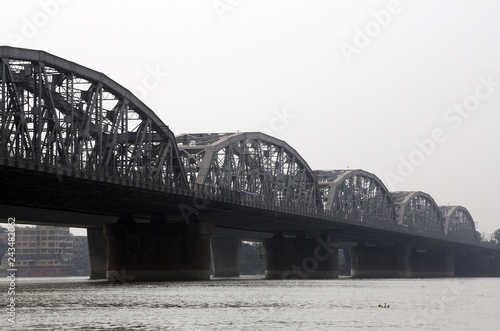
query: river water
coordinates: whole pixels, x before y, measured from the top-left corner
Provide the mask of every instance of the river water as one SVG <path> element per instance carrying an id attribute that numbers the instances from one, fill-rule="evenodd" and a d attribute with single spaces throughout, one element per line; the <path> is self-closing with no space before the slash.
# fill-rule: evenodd
<path id="1" fill-rule="evenodd" d="M 49 278 L 16 278 L 16 295 L 8 295 L 9 280 L 3 279 L 0 283 L 4 307 L 0 326 L 0 330 L 500 330 L 500 278 L 382 279 L 357 279 L 343 278 L 332 280 L 264 280 L 262 276 L 243 276 L 239 278 L 214 279 L 204 282 L 125 283 L 89 280 L 85 277 Z M 15 297 L 15 324 L 9 322 L 7 304 L 10 297 Z M 379 308 L 386 303 L 390 308 Z"/>

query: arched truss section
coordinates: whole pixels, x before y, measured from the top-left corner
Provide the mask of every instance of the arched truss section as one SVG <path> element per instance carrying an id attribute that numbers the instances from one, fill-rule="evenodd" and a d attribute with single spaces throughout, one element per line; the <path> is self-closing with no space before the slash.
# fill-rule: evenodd
<path id="1" fill-rule="evenodd" d="M 0 76 L 1 82 L 0 101 L 1 121 L 0 144 L 0 156 L 5 162 L 15 160 L 19 166 L 26 164 L 36 164 L 38 168 L 76 176 L 93 175 L 121 180 L 138 184 L 156 185 L 160 187 L 188 187 L 178 152 L 175 137 L 166 125 L 143 103 L 130 92 L 103 74 L 44 52 L 1 46 L 0 51 Z"/>
<path id="2" fill-rule="evenodd" d="M 466 208 L 461 206 L 440 206 L 441 213 L 444 217 L 444 233 L 448 235 L 453 236 L 470 239 L 476 239 L 476 232 L 474 220 Z"/>
<path id="3" fill-rule="evenodd" d="M 432 197 L 426 193 L 417 191 L 418 192 L 392 192 L 393 199 L 395 203 L 395 208 L 397 223 L 403 226 L 408 227 L 410 231 L 425 233 L 435 233 L 444 234 L 444 222 L 439 208 Z"/>
<path id="4" fill-rule="evenodd" d="M 185 134 L 177 136 L 181 156 L 189 181 L 193 188 L 198 189 L 202 188 L 206 191 L 216 194 L 223 194 L 227 191 L 240 192 L 242 197 L 261 203 L 275 206 L 300 208 L 304 210 L 315 211 L 321 206 L 320 195 L 315 175 L 308 165 L 296 151 L 283 141 L 262 133 L 216 133 L 212 134 Z"/>
<path id="5" fill-rule="evenodd" d="M 391 195 L 388 190 L 378 177 L 368 172 L 361 170 L 333 170 L 325 171 L 316 171 L 322 196 L 323 205 L 325 209 L 332 211 L 337 218 L 355 220 L 361 222 L 376 224 L 395 224 L 394 211 L 394 206 Z"/>

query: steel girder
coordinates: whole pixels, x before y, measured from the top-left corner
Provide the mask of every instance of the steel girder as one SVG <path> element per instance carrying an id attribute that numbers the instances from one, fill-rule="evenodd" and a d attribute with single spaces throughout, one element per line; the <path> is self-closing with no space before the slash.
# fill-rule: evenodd
<path id="1" fill-rule="evenodd" d="M 470 239 L 476 239 L 476 232 L 474 220 L 469 212 L 465 207 L 459 206 L 439 206 L 440 210 L 445 219 L 444 224 L 444 233 L 448 235 Z"/>
<path id="2" fill-rule="evenodd" d="M 1 120 L 0 143 L 0 158 L 5 162 L 16 161 L 16 166 L 37 165 L 36 169 L 78 176 L 84 174 L 97 175 L 107 180 L 111 178 L 128 183 L 153 185 L 159 188 L 187 188 L 187 182 L 178 152 L 174 134 L 150 109 L 130 92 L 103 74 L 44 52 L 1 46 L 0 51 L 0 77 L 1 81 L 0 102 Z"/>
<path id="3" fill-rule="evenodd" d="M 430 195 L 420 191 L 412 192 L 401 192 L 391 192 L 395 205 L 395 209 L 397 221 L 398 224 L 407 227 L 410 231 L 424 233 L 435 233 L 444 234 L 444 220 L 438 206 Z"/>
<path id="4" fill-rule="evenodd" d="M 266 205 L 315 212 L 322 208 L 316 176 L 307 164 L 295 150 L 283 141 L 262 133 L 216 133 L 212 134 L 185 134 L 177 136 L 182 160 L 191 186 L 196 190 L 202 190 L 207 193 L 223 195 L 227 192 L 237 192 L 240 199 Z"/>
<path id="5" fill-rule="evenodd" d="M 334 217 L 366 223 L 379 224 L 395 224 L 394 211 L 394 204 L 391 195 L 388 190 L 379 178 L 373 174 L 362 170 L 322 170 L 315 171 L 318 177 L 324 209 L 334 212 Z"/>

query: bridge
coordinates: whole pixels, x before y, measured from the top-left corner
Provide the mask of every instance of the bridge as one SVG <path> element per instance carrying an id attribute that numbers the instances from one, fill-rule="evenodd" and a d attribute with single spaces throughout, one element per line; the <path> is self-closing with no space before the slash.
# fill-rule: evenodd
<path id="1" fill-rule="evenodd" d="M 477 237 L 473 218 L 464 206 L 439 206 L 429 194 L 422 192 L 390 192 L 376 175 L 363 170 L 313 170 L 294 148 L 274 137 L 258 132 L 174 134 L 153 111 L 126 89 L 103 74 L 42 51 L 0 46 L 0 106 L 1 116 L 0 151 L 1 219 L 15 216 L 18 223 L 56 225 L 88 228 L 92 278 L 102 278 L 125 273 L 133 280 L 209 279 L 210 248 L 212 250 L 216 275 L 238 275 L 240 240 L 262 240 L 265 250 L 266 278 L 338 278 L 338 250 L 341 245 L 350 252 L 352 277 L 412 277 L 470 275 L 491 275 L 499 273 L 500 249 L 498 245 L 482 242 Z M 42 248 L 18 249 L 16 253 L 19 260 L 25 255 L 40 254 Z"/>

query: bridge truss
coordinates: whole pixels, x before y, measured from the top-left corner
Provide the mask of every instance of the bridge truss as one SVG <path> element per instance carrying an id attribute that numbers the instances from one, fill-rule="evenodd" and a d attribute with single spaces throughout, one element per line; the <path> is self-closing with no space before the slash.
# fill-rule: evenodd
<path id="1" fill-rule="evenodd" d="M 100 73 L 41 51 L 13 48 L 2 46 L 0 50 L 0 110 L 1 114 L 0 147 L 0 158 L 3 165 L 13 165 L 17 167 L 66 175 L 116 182 L 121 184 L 154 188 L 187 188 L 187 182 L 178 152 L 173 133 L 148 107 L 127 90 Z"/>
<path id="2" fill-rule="evenodd" d="M 440 210 L 445 219 L 444 224 L 444 231 L 447 235 L 459 237 L 469 239 L 476 239 L 476 232 L 474 220 L 470 214 L 467 209 L 461 206 L 440 206 Z"/>
<path id="3" fill-rule="evenodd" d="M 319 183 L 322 194 L 322 199 L 325 210 L 332 211 L 336 219 L 356 220 L 363 223 L 380 224 L 395 224 L 394 211 L 394 206 L 391 195 L 385 186 L 375 175 L 362 170 L 322 170 L 317 172 Z"/>
<path id="4" fill-rule="evenodd" d="M 433 233 L 444 234 L 444 221 L 439 208 L 431 196 L 423 192 L 404 192 L 400 191 L 391 193 L 395 202 L 395 207 L 397 222 L 400 225 L 407 227 L 410 231 L 424 233 Z"/>
<path id="5" fill-rule="evenodd" d="M 211 194 L 223 194 L 228 191 L 239 193 L 240 199 L 266 205 L 315 212 L 322 208 L 316 176 L 299 154 L 285 142 L 261 133 L 216 133 L 214 134 L 185 134 L 177 136 L 181 156 L 191 187 L 196 190 L 202 189 Z"/>
<path id="6" fill-rule="evenodd" d="M 26 199 L 21 203 L 4 194 L 0 202 L 7 205 L 18 204 L 52 209 L 63 208 L 94 213 L 111 213 L 109 205 L 114 205 L 114 214 L 125 211 L 130 214 L 140 209 L 142 215 L 160 214 L 172 211 L 178 213 L 178 195 L 196 195 L 200 192 L 220 202 L 278 211 L 331 221 L 345 221 L 363 226 L 382 225 L 409 232 L 446 235 L 468 240 L 477 240 L 474 222 L 469 212 L 462 206 L 438 207 L 430 195 L 422 192 L 390 192 L 375 175 L 362 170 L 312 171 L 304 159 L 286 142 L 261 133 L 251 132 L 244 133 L 186 134 L 176 137 L 155 113 L 130 92 L 103 74 L 44 52 L 0 46 L 0 183 L 11 188 L 18 186 L 18 180 L 35 183 L 36 188 L 30 196 L 20 190 L 16 199 Z M 89 200 L 87 191 L 94 189 L 102 193 Z M 166 206 L 166 195 L 172 200 L 170 208 Z M 72 177 L 73 181 L 62 182 L 61 177 Z M 57 176 L 43 177 L 39 173 L 47 173 Z M 171 194 L 161 195 L 156 191 L 166 191 Z M 117 198 L 116 188 L 120 188 L 121 195 Z M 100 186 L 95 185 L 95 181 L 102 182 Z"/>

